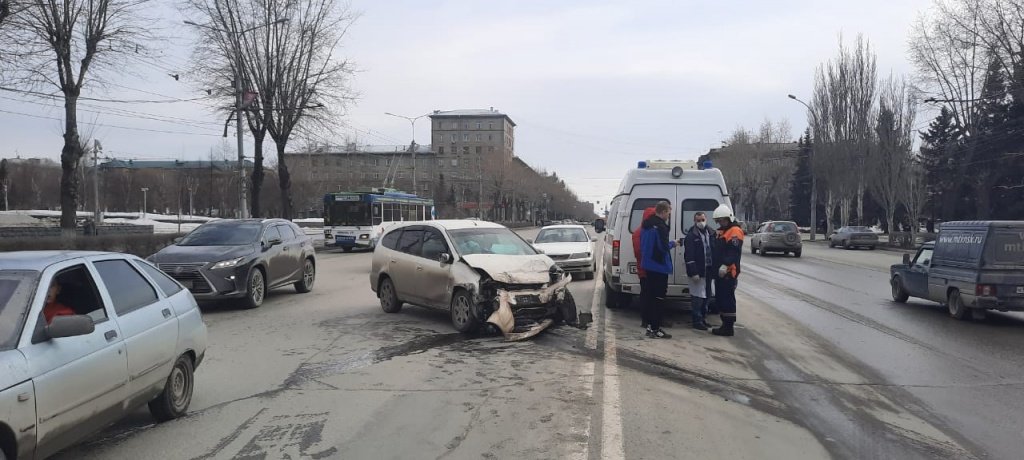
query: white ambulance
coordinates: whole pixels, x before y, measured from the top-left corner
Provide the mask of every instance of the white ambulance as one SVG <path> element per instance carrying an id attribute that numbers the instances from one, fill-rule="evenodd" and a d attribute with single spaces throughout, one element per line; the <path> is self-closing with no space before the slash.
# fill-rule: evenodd
<path id="1" fill-rule="evenodd" d="M 610 205 L 607 220 L 607 230 L 604 235 L 604 274 L 606 306 L 610 308 L 627 307 L 635 296 L 640 295 L 640 282 L 637 272 L 637 259 L 632 242 L 632 232 L 641 224 L 644 210 L 666 200 L 672 204 L 672 210 L 670 238 L 676 240 L 685 236 L 692 226 L 695 212 L 706 212 L 709 227 L 713 229 L 717 227 L 711 217 L 712 212 L 722 203 L 732 206 L 721 170 L 713 168 L 711 162 L 705 162 L 700 169 L 694 161 L 657 161 L 640 161 L 637 168 L 628 171 Z M 671 298 L 689 298 L 689 292 L 682 246 L 672 249 L 673 273 L 669 278 L 667 295 Z"/>

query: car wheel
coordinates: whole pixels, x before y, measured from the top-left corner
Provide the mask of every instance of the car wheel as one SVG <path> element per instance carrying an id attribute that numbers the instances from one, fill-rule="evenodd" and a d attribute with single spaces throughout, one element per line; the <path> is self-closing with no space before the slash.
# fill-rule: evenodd
<path id="1" fill-rule="evenodd" d="M 835 248 L 835 246 L 834 241 L 830 239 L 829 242 L 829 248 Z"/>
<path id="2" fill-rule="evenodd" d="M 969 318 L 970 310 L 964 305 L 959 291 L 954 289 L 950 293 L 947 301 L 947 305 L 950 315 L 957 320 L 964 320 Z"/>
<path id="3" fill-rule="evenodd" d="M 850 242 L 851 241 L 847 240 L 843 242 L 843 247 L 848 250 L 853 249 L 853 247 Z"/>
<path id="4" fill-rule="evenodd" d="M 382 310 L 387 313 L 397 313 L 402 309 L 403 303 L 402 301 L 398 299 L 396 290 L 393 281 L 388 277 L 384 277 L 380 282 L 378 289 L 378 294 Z"/>
<path id="5" fill-rule="evenodd" d="M 759 248 L 759 252 L 760 256 L 765 257 L 767 256 L 767 250 L 764 248 Z"/>
<path id="6" fill-rule="evenodd" d="M 906 303 L 909 297 L 902 284 L 902 281 L 900 277 L 894 277 L 891 281 L 891 286 L 892 296 L 893 300 L 899 303 Z"/>
<path id="7" fill-rule="evenodd" d="M 752 242 L 750 249 L 751 254 L 757 254 L 757 250 L 754 244 Z"/>
<path id="8" fill-rule="evenodd" d="M 455 293 L 452 300 L 450 310 L 451 318 L 453 325 L 458 332 L 465 333 L 472 333 L 477 329 L 478 325 L 477 321 L 473 313 L 473 303 L 469 294 L 465 290 L 460 290 Z"/>
<path id="9" fill-rule="evenodd" d="M 793 252 L 794 257 L 799 258 L 800 258 L 802 254 L 802 250 L 798 250 Z"/>
<path id="10" fill-rule="evenodd" d="M 870 250 L 874 250 L 877 248 L 874 246 L 869 246 L 868 249 Z"/>
<path id="11" fill-rule="evenodd" d="M 605 306 L 610 309 L 614 309 L 619 307 L 619 296 L 607 283 L 604 285 L 605 301 Z"/>
<path id="12" fill-rule="evenodd" d="M 249 276 L 247 282 L 247 294 L 243 302 L 243 307 L 248 309 L 257 308 L 261 306 L 265 298 L 267 284 L 262 269 L 256 267 L 250 270 Z"/>
<path id="13" fill-rule="evenodd" d="M 154 418 L 159 422 L 165 422 L 185 415 L 190 404 L 194 387 L 194 372 L 192 360 L 188 355 L 182 354 L 175 362 L 168 377 L 163 390 L 157 397 L 148 403 L 149 409 Z"/>
<path id="14" fill-rule="evenodd" d="M 316 272 L 315 265 L 312 259 L 306 259 L 303 266 L 302 278 L 294 284 L 295 290 L 299 293 L 306 293 L 311 292 L 315 281 L 315 276 Z"/>

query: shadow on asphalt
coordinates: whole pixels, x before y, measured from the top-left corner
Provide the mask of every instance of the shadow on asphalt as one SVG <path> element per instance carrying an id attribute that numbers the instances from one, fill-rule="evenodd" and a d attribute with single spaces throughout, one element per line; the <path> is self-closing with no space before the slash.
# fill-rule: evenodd
<path id="1" fill-rule="evenodd" d="M 915 315 L 925 321 L 942 321 L 952 325 L 960 324 L 964 325 L 971 324 L 995 328 L 1024 328 L 1024 314 L 1017 312 L 1009 312 L 987 311 L 985 319 L 957 320 L 949 316 L 946 306 L 925 300 L 911 299 L 905 304 L 889 301 L 890 306 L 900 309 L 907 314 Z"/>

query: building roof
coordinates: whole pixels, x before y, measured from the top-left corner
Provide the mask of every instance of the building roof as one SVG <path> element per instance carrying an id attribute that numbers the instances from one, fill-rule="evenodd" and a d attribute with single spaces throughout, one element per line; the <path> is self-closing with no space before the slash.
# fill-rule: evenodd
<path id="1" fill-rule="evenodd" d="M 352 144 L 346 145 L 333 145 L 319 146 L 309 151 L 293 152 L 288 152 L 288 154 L 300 154 L 304 155 L 309 154 L 329 155 L 350 154 L 371 154 L 384 155 L 405 154 L 409 154 L 409 145 L 381 144 L 362 145 Z M 422 145 L 416 144 L 416 151 L 417 155 L 423 155 L 432 154 L 431 145 Z"/>
<path id="2" fill-rule="evenodd" d="M 101 169 L 208 169 L 231 170 L 237 168 L 237 160 L 217 160 L 213 161 L 205 160 L 175 160 L 165 161 L 143 160 L 111 160 L 99 165 Z M 245 167 L 249 168 L 253 167 L 253 163 L 249 160 L 245 160 Z"/>
<path id="3" fill-rule="evenodd" d="M 429 116 L 432 118 L 450 118 L 473 117 L 505 117 L 514 127 L 516 124 L 508 115 L 498 111 L 492 107 L 489 109 L 461 109 L 445 111 L 436 110 Z"/>

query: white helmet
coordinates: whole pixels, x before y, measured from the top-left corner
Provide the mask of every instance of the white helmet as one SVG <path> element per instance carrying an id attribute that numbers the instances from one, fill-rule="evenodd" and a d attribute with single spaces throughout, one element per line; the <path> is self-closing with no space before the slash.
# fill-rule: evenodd
<path id="1" fill-rule="evenodd" d="M 727 204 L 722 204 L 716 208 L 713 213 L 713 219 L 728 218 L 732 221 L 735 221 L 735 218 L 731 209 Z"/>

